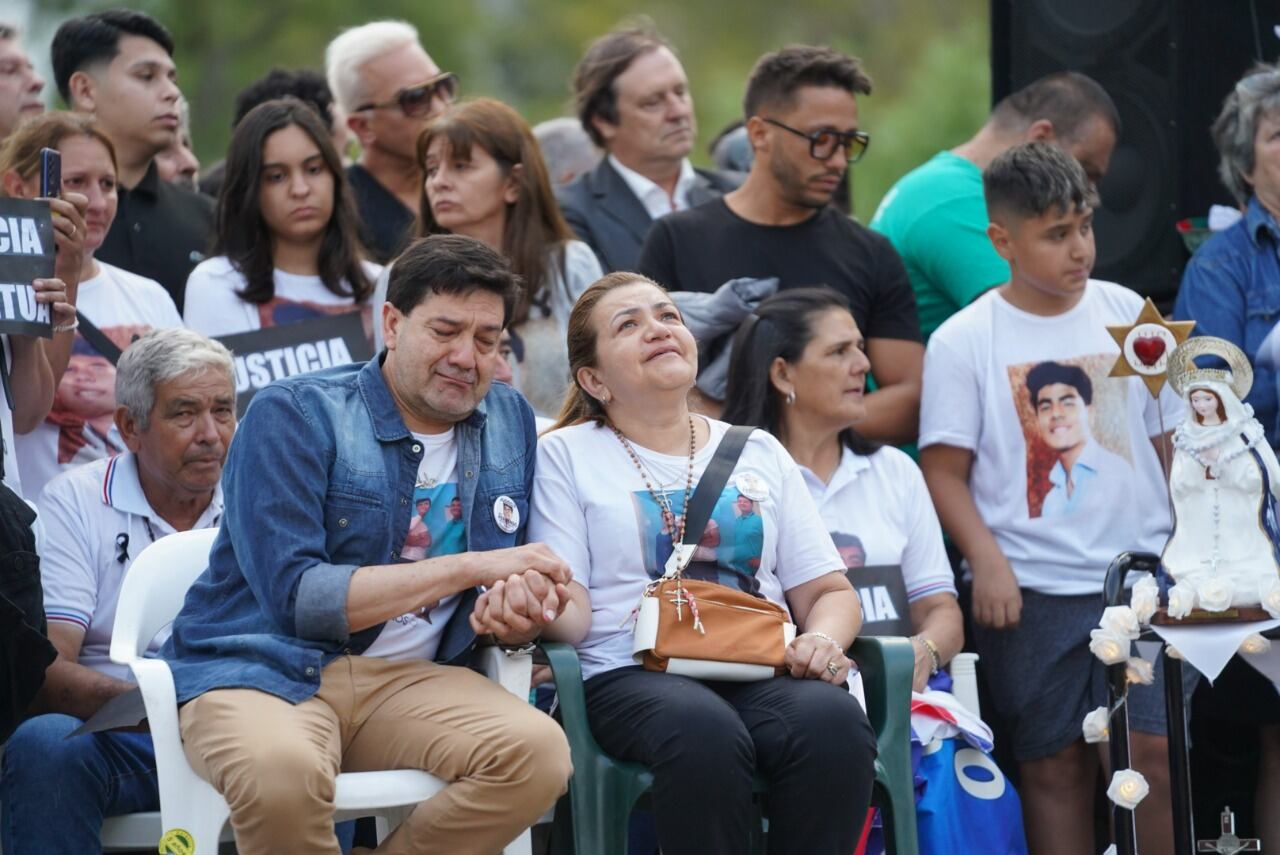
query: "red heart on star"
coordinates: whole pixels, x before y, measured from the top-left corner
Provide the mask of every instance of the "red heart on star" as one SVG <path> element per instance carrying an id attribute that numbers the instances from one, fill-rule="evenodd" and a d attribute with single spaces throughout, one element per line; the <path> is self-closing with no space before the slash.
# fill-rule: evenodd
<path id="1" fill-rule="evenodd" d="M 1163 338 L 1157 335 L 1138 337 L 1133 343 L 1132 348 L 1134 353 L 1144 366 L 1151 367 L 1155 365 L 1165 353 L 1166 344 Z"/>

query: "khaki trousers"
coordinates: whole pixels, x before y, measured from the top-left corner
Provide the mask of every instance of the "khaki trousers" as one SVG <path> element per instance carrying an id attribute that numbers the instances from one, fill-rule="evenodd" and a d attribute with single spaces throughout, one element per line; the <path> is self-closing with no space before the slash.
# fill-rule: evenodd
<path id="1" fill-rule="evenodd" d="M 417 661 L 401 662 L 347 655 L 325 667 L 318 694 L 296 705 L 266 693 L 248 689 L 213 690 L 187 703 L 180 709 L 180 729 L 190 766 L 226 797 L 239 853 L 250 855 L 289 853 L 339 855 L 332 822 L 337 773 L 419 768 L 452 783 L 438 795 L 420 804 L 376 852 L 494 855 L 545 812 L 566 789 L 571 767 L 566 739 L 554 720 L 470 669 Z"/>

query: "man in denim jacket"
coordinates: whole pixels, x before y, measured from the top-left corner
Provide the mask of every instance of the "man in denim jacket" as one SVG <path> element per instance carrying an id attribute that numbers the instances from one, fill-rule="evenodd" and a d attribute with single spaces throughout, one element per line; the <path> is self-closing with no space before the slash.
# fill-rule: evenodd
<path id="1" fill-rule="evenodd" d="M 525 643 L 562 610 L 570 571 L 542 544 L 522 545 L 532 482 L 536 439 L 532 410 L 520 395 L 502 383 L 490 386 L 500 335 L 520 296 L 518 279 L 498 254 L 469 237 L 435 236 L 412 245 L 393 268 L 381 320 L 386 349 L 375 361 L 289 378 L 258 392 L 242 423 L 225 468 L 223 523 L 206 571 L 193 586 L 161 655 L 170 662 L 176 683 L 184 748 L 193 767 L 227 798 L 240 852 L 339 853 L 332 822 L 335 776 L 341 772 L 415 767 L 454 783 L 419 806 L 377 851 L 492 855 L 538 818 L 564 790 L 571 770 L 566 740 L 552 720 L 462 664 L 479 631 L 494 632 L 502 643 Z M 400 558 L 411 525 L 433 532 L 426 559 L 409 562 Z M 460 499 L 466 544 L 444 535 L 454 497 Z M 480 586 L 506 606 L 472 614 Z"/>

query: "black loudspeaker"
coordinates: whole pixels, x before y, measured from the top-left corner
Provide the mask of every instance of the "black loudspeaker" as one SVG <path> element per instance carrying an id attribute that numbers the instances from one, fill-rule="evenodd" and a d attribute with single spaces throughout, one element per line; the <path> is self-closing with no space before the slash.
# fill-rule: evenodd
<path id="1" fill-rule="evenodd" d="M 1096 217 L 1097 253 L 1095 277 L 1118 282 L 1154 299 L 1165 310 L 1172 306 L 1188 253 L 1174 225 L 1183 218 L 1205 216 L 1211 203 L 1235 204 L 1217 177 L 1218 158 L 1208 130 L 1223 101 L 1243 72 L 1259 58 L 1275 61 L 1280 53 L 1280 41 L 1273 29 L 1280 21 L 1280 0 L 991 0 L 992 103 L 1050 72 L 1073 69 L 1089 75 L 1104 87 L 1117 105 L 1124 126 L 1107 174 L 1099 186 L 1103 204 Z"/>

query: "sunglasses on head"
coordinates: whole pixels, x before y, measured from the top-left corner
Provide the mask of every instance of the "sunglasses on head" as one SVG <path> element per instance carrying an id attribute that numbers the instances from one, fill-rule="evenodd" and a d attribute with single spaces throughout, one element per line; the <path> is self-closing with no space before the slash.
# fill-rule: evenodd
<path id="1" fill-rule="evenodd" d="M 813 158 L 824 161 L 830 158 L 838 148 L 844 148 L 847 154 L 847 159 L 850 164 L 855 163 L 862 157 L 869 145 L 870 135 L 866 132 L 859 130 L 848 132 L 843 132 L 832 130 L 822 130 L 809 134 L 771 118 L 764 117 L 763 121 L 808 140 L 810 153 Z"/>
<path id="2" fill-rule="evenodd" d="M 458 76 L 451 72 L 445 72 L 423 83 L 402 89 L 390 100 L 379 103 L 371 102 L 358 107 L 355 112 L 359 112 L 372 109 L 399 108 L 406 117 L 417 118 L 427 115 L 430 111 L 433 102 L 438 95 L 447 103 L 451 103 L 455 97 L 458 85 Z"/>

